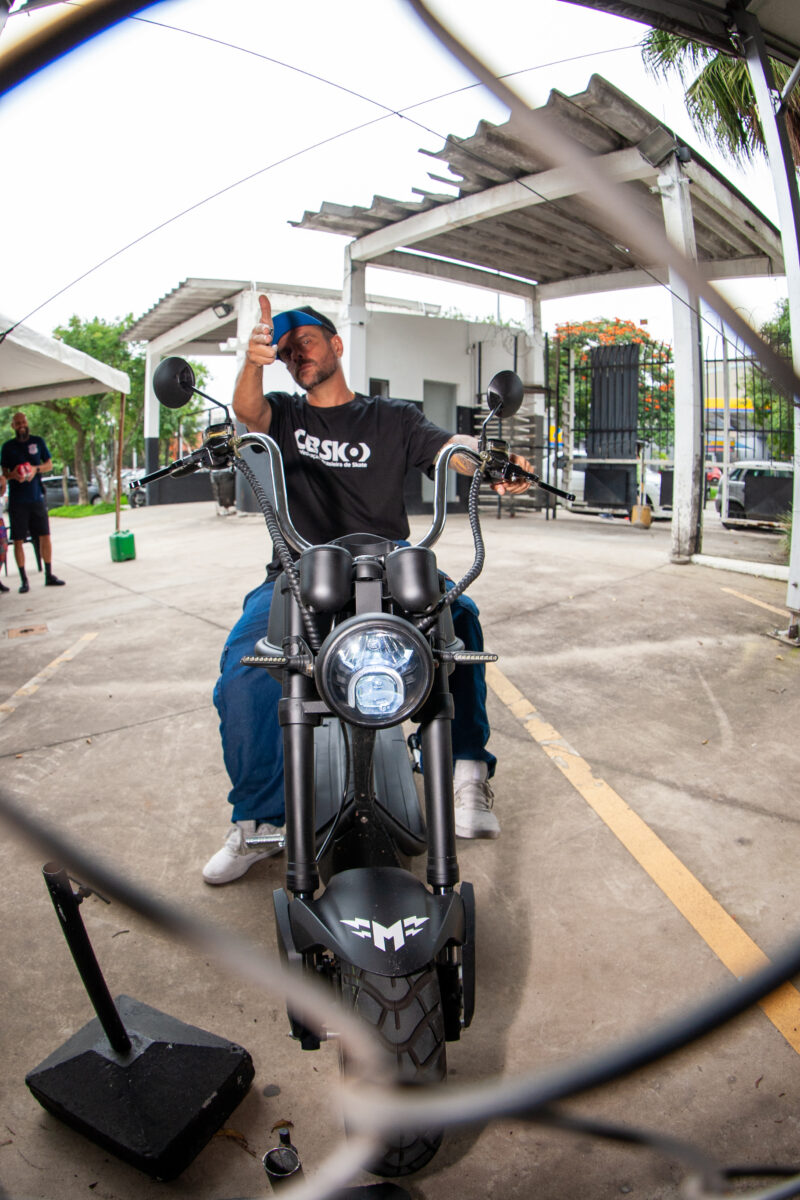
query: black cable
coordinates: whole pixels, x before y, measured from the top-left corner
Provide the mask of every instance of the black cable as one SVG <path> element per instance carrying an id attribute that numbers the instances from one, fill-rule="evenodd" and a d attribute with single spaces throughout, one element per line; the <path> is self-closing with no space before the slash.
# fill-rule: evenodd
<path id="1" fill-rule="evenodd" d="M 240 457 L 236 457 L 233 463 L 250 485 L 258 501 L 275 549 L 287 578 L 290 589 L 300 611 L 310 647 L 314 651 L 318 651 L 321 643 L 318 631 L 313 616 L 303 603 L 301 597 L 298 573 L 282 531 L 273 505 L 250 466 Z"/>
<path id="2" fill-rule="evenodd" d="M 57 18 L 55 22 L 7 51 L 2 58 L 2 74 L 0 78 L 0 95 L 5 94 L 35 73 L 88 40 L 143 8 L 149 7 L 153 0 L 95 0 L 95 3 L 80 6 L 66 18 Z"/>
<path id="3" fill-rule="evenodd" d="M 728 1171 L 703 1150 L 692 1144 L 655 1130 L 625 1125 L 576 1114 L 567 1113 L 560 1108 L 546 1107 L 536 1113 L 534 1121 L 547 1126 L 567 1131 L 655 1150 L 667 1157 L 676 1159 L 691 1171 L 703 1176 L 709 1184 L 721 1189 L 722 1179 L 728 1176 Z"/>
<path id="4" fill-rule="evenodd" d="M 800 392 L 800 380 L 793 368 L 765 342 L 703 277 L 697 264 L 690 261 L 670 240 L 655 222 L 638 211 L 633 203 L 619 202 L 625 194 L 604 172 L 596 169 L 585 149 L 574 138 L 565 139 L 556 123 L 540 110 L 533 110 L 520 96 L 507 86 L 432 13 L 423 0 L 405 0 L 434 36 L 468 70 L 510 111 L 518 126 L 518 135 L 529 148 L 533 147 L 547 159 L 574 173 L 575 177 L 590 191 L 589 200 L 601 216 L 597 218 L 616 231 L 616 238 L 638 240 L 640 257 L 645 254 L 644 245 L 658 245 L 660 261 L 674 270 L 700 298 L 707 302 L 759 359 L 774 382 L 792 398 Z M 617 243 L 602 227 L 599 234 L 616 247 Z M 699 310 L 686 301 L 690 310 L 700 316 Z M 668 288 L 674 298 L 682 298 Z"/>
<path id="5" fill-rule="evenodd" d="M 157 232 L 213 200 L 266 172 L 325 145 L 393 116 L 407 120 L 423 131 L 443 140 L 447 144 L 449 138 L 421 122 L 407 116 L 412 110 L 482 85 L 477 83 L 418 102 L 403 109 L 396 109 L 350 88 L 286 62 L 211 36 L 148 18 L 133 16 L 134 20 L 212 42 L 262 59 L 335 88 L 384 110 L 382 116 L 340 132 L 271 163 L 224 187 L 175 214 L 103 259 L 41 303 L 0 334 L 0 345 L 8 334 L 48 304 L 94 272 Z M 503 74 L 497 78 L 502 80 L 576 59 L 633 48 L 617 47 L 610 51 L 600 51 Z M 703 320 L 701 312 L 660 280 L 645 266 L 639 264 L 639 269 L 653 280 L 653 284 L 664 289 Z M 461 152 L 475 161 L 477 165 L 489 168 L 494 175 L 498 170 L 497 165 L 483 157 L 459 139 L 458 144 Z M 546 199 L 533 186 L 519 179 L 506 170 L 505 177 L 508 182 L 517 182 L 538 199 Z M 600 226 L 593 226 L 594 233 L 610 248 L 620 250 L 618 245 Z M 554 201 L 547 201 L 550 211 L 570 220 L 570 215 Z M 728 341 L 725 332 L 706 322 L 718 335 Z"/>
<path id="6" fill-rule="evenodd" d="M 441 612 L 453 603 L 481 573 L 485 562 L 485 548 L 482 536 L 478 507 L 478 499 L 482 478 L 482 472 L 479 468 L 473 475 L 468 500 L 468 513 L 475 553 L 473 563 L 462 579 L 444 594 L 432 611 L 418 626 L 422 632 L 427 632 L 436 622 Z"/>

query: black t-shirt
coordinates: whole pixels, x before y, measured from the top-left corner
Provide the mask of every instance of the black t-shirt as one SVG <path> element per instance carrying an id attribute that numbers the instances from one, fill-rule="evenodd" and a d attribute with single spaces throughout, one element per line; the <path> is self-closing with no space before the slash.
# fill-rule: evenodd
<path id="1" fill-rule="evenodd" d="M 15 438 L 5 442 L 0 453 L 0 467 L 13 469 L 22 463 L 29 463 L 37 467 L 42 463 L 49 461 L 51 456 L 46 444 L 41 437 L 32 435 L 21 441 Z M 38 472 L 34 477 L 26 481 L 9 480 L 9 506 L 21 503 L 36 503 L 44 500 L 44 488 Z"/>
<path id="2" fill-rule="evenodd" d="M 322 408 L 309 404 L 305 396 L 270 392 L 266 397 L 272 412 L 269 434 L 282 450 L 290 514 L 296 530 L 311 544 L 327 543 L 347 533 L 369 532 L 391 540 L 405 539 L 410 531 L 403 495 L 405 478 L 411 467 L 428 472 L 440 448 L 453 436 L 428 421 L 412 402 L 357 394 L 349 404 Z"/>

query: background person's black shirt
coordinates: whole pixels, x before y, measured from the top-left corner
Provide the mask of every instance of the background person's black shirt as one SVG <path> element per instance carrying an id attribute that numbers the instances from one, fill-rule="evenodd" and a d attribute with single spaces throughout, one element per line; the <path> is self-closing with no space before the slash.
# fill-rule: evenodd
<path id="1" fill-rule="evenodd" d="M 412 402 L 357 394 L 351 402 L 333 407 L 319 407 L 309 404 L 305 396 L 271 392 L 265 396 L 272 413 L 269 433 L 282 451 L 290 515 L 296 530 L 311 544 L 327 543 L 347 533 L 368 532 L 393 541 L 408 538 L 409 528 L 403 493 L 405 478 L 411 467 L 428 472 L 439 450 L 453 436 L 430 422 Z M 268 572 L 272 578 L 279 568 L 274 559 Z"/>
<path id="2" fill-rule="evenodd" d="M 37 468 L 41 463 L 49 461 L 51 455 L 44 440 L 40 436 L 30 435 L 23 440 L 12 438 L 3 444 L 0 453 L 0 466 L 12 470 L 22 463 L 29 463 Z M 32 479 L 25 481 L 9 480 L 9 507 L 20 503 L 31 504 L 43 501 L 45 497 L 44 488 L 38 473 Z"/>

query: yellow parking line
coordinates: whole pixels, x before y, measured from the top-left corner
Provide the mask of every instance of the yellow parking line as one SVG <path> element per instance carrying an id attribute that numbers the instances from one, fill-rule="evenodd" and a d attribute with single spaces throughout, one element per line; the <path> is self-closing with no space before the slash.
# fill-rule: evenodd
<path id="1" fill-rule="evenodd" d="M 44 682 L 50 679 L 60 666 L 64 663 L 73 660 L 81 650 L 98 636 L 97 632 L 83 634 L 76 643 L 61 654 L 50 663 L 40 672 L 24 684 L 5 702 L 0 705 L 0 723 L 14 713 L 24 699 L 35 694 Z"/>
<path id="2" fill-rule="evenodd" d="M 722 587 L 721 590 L 725 592 L 750 603 L 787 618 L 791 617 L 791 613 L 788 610 L 776 607 L 746 594 L 730 588 Z"/>
<path id="3" fill-rule="evenodd" d="M 486 682 L 555 765 L 729 970 L 738 978 L 769 964 L 767 956 L 657 835 L 604 780 L 594 775 L 589 765 L 537 711 L 535 707 L 494 664 L 486 664 Z M 763 1000 L 759 1006 L 793 1049 L 800 1054 L 800 993 L 792 984 L 785 984 Z"/>

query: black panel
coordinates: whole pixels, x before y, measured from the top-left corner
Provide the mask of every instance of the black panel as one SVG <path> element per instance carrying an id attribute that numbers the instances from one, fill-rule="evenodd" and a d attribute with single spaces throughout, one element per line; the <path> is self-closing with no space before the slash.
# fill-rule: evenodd
<path id="1" fill-rule="evenodd" d="M 617 507 L 630 509 L 637 501 L 636 467 L 632 466 L 590 466 L 585 469 L 584 498 L 586 504 L 593 507 Z"/>
<path id="2" fill-rule="evenodd" d="M 587 433 L 587 454 L 589 458 L 601 458 L 616 459 L 637 458 L 639 343 L 599 347 L 591 351 L 591 401 L 589 425 Z"/>
<path id="3" fill-rule="evenodd" d="M 789 475 L 777 475 L 773 476 L 757 475 L 748 472 L 745 481 L 744 498 L 745 510 L 748 517 L 759 517 L 765 520 L 776 520 L 780 518 L 792 508 L 793 492 L 793 477 Z"/>

